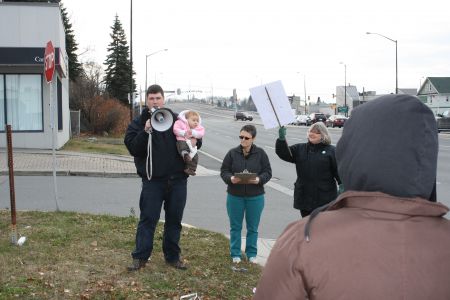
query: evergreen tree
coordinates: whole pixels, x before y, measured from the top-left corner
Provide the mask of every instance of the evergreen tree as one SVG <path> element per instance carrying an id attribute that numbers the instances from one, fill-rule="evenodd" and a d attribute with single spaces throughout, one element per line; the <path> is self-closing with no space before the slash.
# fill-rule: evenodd
<path id="1" fill-rule="evenodd" d="M 111 27 L 112 31 L 111 36 L 112 40 L 107 49 L 108 53 L 106 60 L 104 63 L 106 67 L 104 81 L 107 93 L 112 97 L 116 98 L 128 106 L 128 95 L 130 91 L 131 71 L 131 64 L 129 58 L 129 47 L 127 43 L 125 34 L 121 22 L 116 14 L 113 26 Z M 136 91 L 136 86 L 134 78 L 132 80 L 132 91 Z"/>
<path id="2" fill-rule="evenodd" d="M 76 42 L 74 33 L 72 29 L 72 25 L 69 20 L 66 9 L 64 8 L 62 3 L 60 3 L 61 12 L 63 20 L 65 31 L 65 36 L 66 50 L 68 57 L 69 73 L 69 77 L 71 81 L 75 81 L 79 78 L 83 71 L 82 64 L 78 60 L 78 56 L 75 52 L 78 50 L 78 46 Z"/>

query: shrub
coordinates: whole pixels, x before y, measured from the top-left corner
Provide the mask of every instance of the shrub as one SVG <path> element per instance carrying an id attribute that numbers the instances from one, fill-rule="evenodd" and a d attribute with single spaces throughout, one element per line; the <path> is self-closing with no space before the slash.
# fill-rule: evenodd
<path id="1" fill-rule="evenodd" d="M 105 132 L 112 135 L 121 135 L 125 132 L 130 120 L 129 119 L 130 114 L 129 112 L 129 108 L 116 99 L 111 98 L 109 99 L 103 99 L 99 97 L 96 102 L 91 113 L 91 126 L 94 133 L 101 134 Z"/>

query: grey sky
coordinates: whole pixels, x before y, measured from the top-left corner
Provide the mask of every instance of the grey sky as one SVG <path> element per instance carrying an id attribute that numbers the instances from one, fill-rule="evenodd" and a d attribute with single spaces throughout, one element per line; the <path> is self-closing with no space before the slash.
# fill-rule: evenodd
<path id="1" fill-rule="evenodd" d="M 347 83 L 357 86 L 358 90 L 375 90 L 378 94 L 395 92 L 395 43 L 376 35 L 366 35 L 367 31 L 379 33 L 398 41 L 399 88 L 418 88 L 423 76 L 450 76 L 450 22 L 446 1 L 433 0 L 427 1 L 366 1 L 346 0 L 342 1 L 230 0 L 226 1 L 196 0 L 187 1 L 177 0 L 145 1 L 133 0 L 133 59 L 138 87 L 145 85 L 145 55 L 166 48 L 170 50 L 148 57 L 148 83 L 158 82 L 166 89 L 201 90 L 204 96 L 215 95 L 231 96 L 233 87 L 237 89 L 238 97 L 248 97 L 250 87 L 281 79 L 288 95 L 304 95 L 303 82 L 306 77 L 306 90 L 312 101 L 319 97 L 329 103 L 337 85 L 344 85 L 344 67 L 340 62 L 347 64 Z M 92 49 L 80 57 L 82 61 L 91 59 L 103 64 L 114 18 L 117 13 L 123 25 L 129 42 L 130 1 L 121 0 L 99 1 L 75 0 L 62 0 L 69 13 L 81 52 L 88 48 Z"/>

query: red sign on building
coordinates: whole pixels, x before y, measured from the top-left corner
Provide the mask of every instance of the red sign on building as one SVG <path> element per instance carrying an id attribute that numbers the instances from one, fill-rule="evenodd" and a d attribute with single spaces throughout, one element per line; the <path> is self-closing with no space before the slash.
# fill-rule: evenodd
<path id="1" fill-rule="evenodd" d="M 47 83 L 51 83 L 52 81 L 53 76 L 55 68 L 55 51 L 51 41 L 49 41 L 46 46 L 44 56 L 44 71 L 47 82 Z"/>

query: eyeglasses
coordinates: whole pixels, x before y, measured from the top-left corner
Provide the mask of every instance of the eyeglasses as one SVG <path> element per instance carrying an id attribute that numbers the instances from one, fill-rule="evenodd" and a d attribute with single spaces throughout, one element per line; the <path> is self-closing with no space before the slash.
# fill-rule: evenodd
<path id="1" fill-rule="evenodd" d="M 249 140 L 252 138 L 244 136 L 240 136 L 239 137 L 241 140 L 246 139 L 244 140 Z"/>

